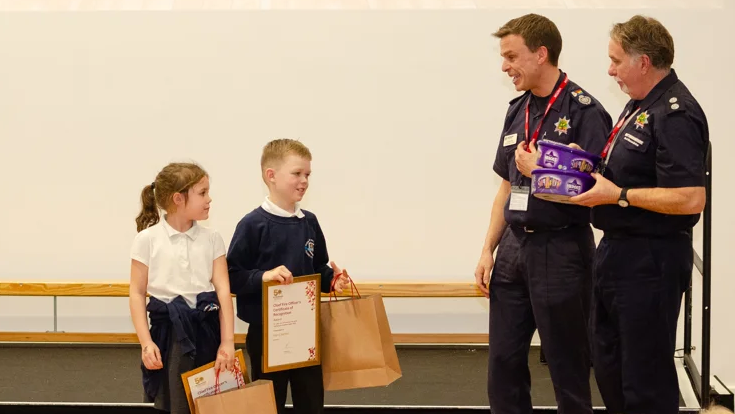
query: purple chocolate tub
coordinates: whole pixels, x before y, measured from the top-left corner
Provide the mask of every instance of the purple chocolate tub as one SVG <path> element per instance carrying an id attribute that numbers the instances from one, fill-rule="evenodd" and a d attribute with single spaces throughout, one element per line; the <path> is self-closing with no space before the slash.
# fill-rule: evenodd
<path id="1" fill-rule="evenodd" d="M 578 195 L 591 189 L 595 185 L 595 180 L 590 174 L 567 170 L 561 170 L 546 168 L 542 168 L 532 171 L 532 193 L 535 197 L 549 201 L 568 204 L 574 204 L 568 201 L 570 197 Z"/>
<path id="2" fill-rule="evenodd" d="M 590 173 L 594 171 L 601 160 L 600 156 L 567 146 L 567 145 L 548 140 L 538 140 L 537 145 L 540 156 L 537 161 L 537 165 L 543 168 L 578 171 L 585 173 Z"/>

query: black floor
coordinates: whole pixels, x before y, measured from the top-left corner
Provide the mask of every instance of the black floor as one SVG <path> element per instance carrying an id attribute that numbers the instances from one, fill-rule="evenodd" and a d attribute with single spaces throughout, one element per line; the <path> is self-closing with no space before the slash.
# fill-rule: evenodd
<path id="1" fill-rule="evenodd" d="M 45 344 L 36 346 L 0 344 L 0 364 L 2 375 L 0 383 L 0 413 L 5 414 L 152 414 L 156 411 L 148 406 L 142 406 L 142 394 L 139 347 L 135 345 L 98 346 Z M 487 347 L 474 348 L 450 346 L 432 347 L 397 347 L 403 377 L 386 387 L 328 392 L 324 395 L 328 413 L 353 414 L 403 414 L 407 413 L 434 414 L 444 413 L 459 414 L 471 414 L 488 411 L 486 388 L 487 380 Z M 528 359 L 532 382 L 532 400 L 536 413 L 553 413 L 556 405 L 552 384 L 547 366 L 539 362 L 539 348 L 532 348 Z M 592 402 L 595 407 L 604 406 L 591 374 Z M 52 403 L 65 403 L 62 407 Z"/>
<path id="2" fill-rule="evenodd" d="M 28 402 L 111 403 L 142 403 L 142 395 L 139 364 L 139 348 L 135 346 L 33 346 L 0 346 L 0 365 L 5 380 L 0 382 L 0 401 Z M 403 377 L 387 387 L 327 392 L 324 399 L 326 405 L 467 406 L 488 406 L 486 393 L 487 371 L 487 348 L 435 347 L 398 347 Z M 529 357 L 532 380 L 532 397 L 534 406 L 556 406 L 553 389 L 547 367 L 539 362 L 539 349 L 533 348 Z M 602 401 L 592 378 L 593 405 L 602 406 Z"/>

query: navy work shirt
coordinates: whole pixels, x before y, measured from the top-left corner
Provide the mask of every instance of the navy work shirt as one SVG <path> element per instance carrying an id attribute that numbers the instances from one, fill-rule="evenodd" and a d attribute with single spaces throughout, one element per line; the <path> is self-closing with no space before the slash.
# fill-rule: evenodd
<path id="1" fill-rule="evenodd" d="M 672 68 L 670 73 L 654 87 L 642 101 L 629 101 L 619 118 L 624 118 L 626 113 L 640 109 L 620 131 L 612 149 L 604 176 L 621 188 L 671 188 L 705 186 L 705 160 L 709 141 L 708 124 L 703 110 L 687 88 L 678 78 Z M 699 220 L 700 215 L 668 215 L 630 206 L 624 208 L 617 205 L 603 205 L 592 208 L 592 225 L 606 232 L 628 235 L 663 236 L 690 230 Z"/>
<path id="2" fill-rule="evenodd" d="M 612 118 L 600 103 L 570 79 L 561 93 L 550 109 L 538 134 L 538 140 L 546 139 L 565 144 L 576 143 L 584 150 L 599 155 L 603 149 L 612 126 Z M 496 173 L 513 186 L 531 187 L 531 178 L 523 176 L 517 168 L 515 162 L 515 152 L 519 143 L 525 140 L 525 107 L 529 102 L 529 134 L 533 135 L 536 127 L 543 115 L 551 96 L 544 98 L 535 97 L 527 90 L 524 94 L 510 101 L 493 168 Z M 529 195 L 527 211 L 509 210 L 510 196 L 504 207 L 505 221 L 510 225 L 535 229 L 550 229 L 576 225 L 585 225 L 590 223 L 590 208 L 581 206 L 551 202 Z M 552 95 L 564 78 L 564 73 L 560 70 L 560 76 L 552 91 Z"/>

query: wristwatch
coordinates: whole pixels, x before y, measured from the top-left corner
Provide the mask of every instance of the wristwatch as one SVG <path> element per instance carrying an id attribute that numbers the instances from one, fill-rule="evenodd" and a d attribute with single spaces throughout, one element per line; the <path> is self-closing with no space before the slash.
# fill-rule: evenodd
<path id="1" fill-rule="evenodd" d="M 621 207 L 627 207 L 629 206 L 629 202 L 627 198 L 627 194 L 628 188 L 622 188 L 618 201 L 618 205 Z"/>

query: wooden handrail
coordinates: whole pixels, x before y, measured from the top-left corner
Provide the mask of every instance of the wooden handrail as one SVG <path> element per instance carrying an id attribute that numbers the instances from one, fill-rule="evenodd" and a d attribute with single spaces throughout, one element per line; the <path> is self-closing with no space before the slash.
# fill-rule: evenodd
<path id="1" fill-rule="evenodd" d="M 69 282 L 61 281 L 26 281 L 20 282 L 0 281 L 0 296 L 69 297 L 127 297 L 129 293 L 129 283 L 122 281 Z M 450 298 L 471 297 L 483 297 L 482 293 L 473 283 L 447 282 L 372 282 L 355 284 L 361 295 L 380 294 L 384 297 L 407 298 L 446 297 Z M 137 343 L 137 337 L 131 333 L 90 333 L 56 332 L 56 299 L 54 299 L 54 332 L 0 332 L 0 342 L 61 342 L 84 343 L 88 342 L 101 343 Z M 470 343 L 487 344 L 487 334 L 394 334 L 394 342 L 399 343 Z M 244 342 L 244 334 L 237 334 L 238 343 Z M 338 296 L 350 296 L 350 290 L 348 289 Z"/>
<path id="2" fill-rule="evenodd" d="M 103 281 L 95 282 L 60 282 L 26 281 L 20 282 L 0 281 L 0 296 L 54 296 L 77 297 L 127 297 L 129 293 L 129 286 L 128 282 L 115 281 L 107 282 Z M 384 297 L 411 298 L 422 297 L 482 297 L 483 295 L 474 283 L 454 282 L 371 282 L 367 283 L 355 283 L 361 295 L 369 295 L 380 294 Z M 350 290 L 348 289 L 338 296 L 350 296 Z"/>
<path id="3" fill-rule="evenodd" d="M 26 343 L 30 342 L 47 343 L 66 343 L 81 344 L 86 343 L 109 344 L 138 344 L 138 339 L 136 333 L 100 333 L 60 332 L 0 332 L 0 343 L 7 342 Z M 409 344 L 488 344 L 488 334 L 478 333 L 392 333 L 394 343 Z M 235 333 L 235 344 L 244 344 L 246 339 L 246 333 Z"/>

